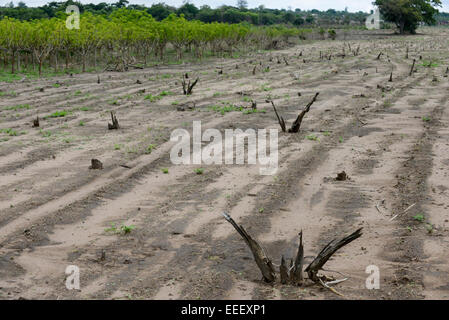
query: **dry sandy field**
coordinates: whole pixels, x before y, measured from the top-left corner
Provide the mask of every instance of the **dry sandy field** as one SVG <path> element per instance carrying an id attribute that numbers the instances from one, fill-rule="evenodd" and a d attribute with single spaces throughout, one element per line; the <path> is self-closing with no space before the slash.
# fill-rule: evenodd
<path id="1" fill-rule="evenodd" d="M 399 36 L 388 33 L 367 34 L 363 39 L 332 40 L 309 42 L 281 50 L 256 52 L 232 59 L 210 59 L 195 63 L 156 66 L 139 70 L 100 73 L 100 84 L 95 73 L 78 74 L 1 84 L 0 104 L 0 299 L 403 299 L 449 299 L 449 114 L 448 103 L 449 29 L 425 29 L 413 36 Z M 279 125 L 270 102 L 271 98 L 287 123 L 291 123 L 316 93 L 320 93 L 297 134 L 279 132 L 279 169 L 275 175 L 260 175 L 257 165 L 173 165 L 170 159 L 170 133 L 179 128 L 191 131 L 193 121 L 201 120 L 203 129 L 278 129 Z M 226 211 L 262 245 L 275 264 L 279 264 L 282 254 L 287 260 L 294 258 L 298 245 L 298 234 L 302 229 L 306 264 L 332 239 L 342 237 L 363 226 L 363 235 L 337 252 L 328 262 L 322 272 L 337 279 L 348 278 L 334 287 L 343 297 L 314 283 L 298 286 L 264 283 L 250 251 L 240 236 L 221 215 Z M 80 290 L 66 289 L 66 268 L 71 264 L 80 269 Z M 380 288 L 371 290 L 366 289 L 366 268 L 372 264 L 380 269 Z M 186 72 L 190 79 L 200 78 L 191 96 L 182 95 L 181 78 Z M 115 111 L 120 125 L 119 130 L 107 130 L 111 111 Z M 103 170 L 89 169 L 92 158 L 103 162 Z M 334 178 L 344 170 L 350 178 L 339 182 Z M 252 100 L 257 101 L 257 112 L 246 112 Z M 40 127 L 33 127 L 33 118 L 40 117 Z M 415 70 L 410 72 L 415 58 Z"/>

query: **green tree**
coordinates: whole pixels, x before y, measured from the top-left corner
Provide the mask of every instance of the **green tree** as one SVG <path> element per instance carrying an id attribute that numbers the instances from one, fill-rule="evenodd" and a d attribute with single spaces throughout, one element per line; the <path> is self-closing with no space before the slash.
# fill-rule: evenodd
<path id="1" fill-rule="evenodd" d="M 248 3 L 247 0 L 238 0 L 237 3 L 237 7 L 242 10 L 242 9 L 246 9 L 248 7 Z"/>
<path id="2" fill-rule="evenodd" d="M 411 33 L 415 33 L 418 27 L 420 22 L 424 22 L 430 24 L 436 23 L 435 16 L 439 11 L 435 8 L 442 5 L 440 0 L 376 0 L 374 4 L 378 6 L 385 20 L 395 24 L 402 35 L 407 32 Z"/>
<path id="3" fill-rule="evenodd" d="M 301 16 L 297 16 L 293 22 L 294 25 L 297 26 L 303 25 L 305 22 L 305 21 Z"/>
<path id="4" fill-rule="evenodd" d="M 115 7 L 120 8 L 126 7 L 129 3 L 129 1 L 127 0 L 119 0 L 117 3 L 113 4 Z"/>
<path id="5" fill-rule="evenodd" d="M 163 3 L 156 3 L 158 4 L 154 4 L 146 11 L 150 14 L 157 20 L 160 21 L 166 18 L 172 13 L 176 10 L 175 9 L 168 6 Z"/>
<path id="6" fill-rule="evenodd" d="M 196 15 L 198 14 L 199 10 L 194 4 L 186 3 L 185 3 L 177 10 L 177 14 L 179 15 L 184 14 L 184 16 L 187 20 L 191 20 L 195 19 Z"/>
<path id="7" fill-rule="evenodd" d="M 314 16 L 310 15 L 308 15 L 305 20 L 307 24 L 312 24 L 316 21 L 315 20 Z"/>

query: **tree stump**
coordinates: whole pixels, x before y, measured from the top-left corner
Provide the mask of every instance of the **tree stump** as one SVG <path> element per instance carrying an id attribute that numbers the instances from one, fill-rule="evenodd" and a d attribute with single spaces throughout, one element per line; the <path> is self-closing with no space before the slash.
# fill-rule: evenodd
<path id="1" fill-rule="evenodd" d="M 110 123 L 108 123 L 108 129 L 111 130 L 115 129 L 119 129 L 119 124 L 115 114 L 115 112 L 111 111 L 111 114 L 112 124 Z"/>
<path id="2" fill-rule="evenodd" d="M 92 159 L 91 162 L 91 166 L 89 166 L 89 169 L 97 170 L 101 170 L 103 169 L 103 165 L 101 161 L 97 159 Z"/>
<path id="3" fill-rule="evenodd" d="M 39 121 L 39 117 L 37 115 L 36 119 L 33 120 L 33 127 L 39 127 L 40 125 Z"/>

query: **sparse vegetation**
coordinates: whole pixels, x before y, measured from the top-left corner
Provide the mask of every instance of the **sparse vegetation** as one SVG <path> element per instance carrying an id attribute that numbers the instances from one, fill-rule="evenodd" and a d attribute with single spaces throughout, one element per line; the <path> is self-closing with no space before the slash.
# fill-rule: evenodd
<path id="1" fill-rule="evenodd" d="M 146 148 L 145 153 L 147 154 L 151 154 L 152 152 L 156 147 L 154 144 L 151 144 Z"/>
<path id="2" fill-rule="evenodd" d="M 50 114 L 46 116 L 44 116 L 44 119 L 51 118 L 55 118 L 64 117 L 70 114 L 70 111 L 64 110 L 60 111 L 55 111 L 55 112 Z"/>
<path id="3" fill-rule="evenodd" d="M 119 234 L 125 235 L 131 233 L 135 228 L 135 226 L 133 225 L 128 226 L 123 224 L 119 227 L 117 227 L 116 223 L 111 223 L 111 227 L 105 229 L 105 231 L 106 233 Z"/>
<path id="4" fill-rule="evenodd" d="M 317 137 L 315 134 L 311 134 L 309 135 L 308 136 L 307 134 L 306 139 L 313 141 L 319 141 L 318 135 Z"/>
<path id="5" fill-rule="evenodd" d="M 425 219 L 423 214 L 418 214 L 414 216 L 413 219 L 420 222 L 423 222 Z"/>
<path id="6" fill-rule="evenodd" d="M 268 8 L 240 12 L 249 19 L 241 24 L 201 23 L 192 19 L 189 2 L 174 16 L 150 16 L 137 5 L 91 17 L 92 7 L 82 4 L 82 29 L 68 31 L 62 21 L 63 11 L 41 30 L 21 29 L 40 26 L 40 22 L 0 19 L 0 30 L 18 24 L 23 33 L 13 33 L 27 45 L 14 52 L 0 32 L 1 64 L 0 79 L 7 79 L 0 94 L 0 128 L 1 242 L 6 251 L 1 290 L 6 299 L 54 297 L 76 299 L 88 296 L 111 298 L 131 296 L 135 299 L 152 297 L 193 298 L 282 298 L 292 300 L 317 298 L 380 299 L 444 297 L 444 290 L 437 290 L 444 267 L 444 244 L 448 242 L 446 219 L 437 215 L 445 210 L 448 184 L 445 100 L 449 74 L 447 28 L 425 27 L 414 37 L 394 35 L 391 30 L 342 29 L 340 24 L 320 23 L 320 13 L 284 9 L 270 17 Z M 82 290 L 64 290 L 62 265 L 74 264 L 81 268 Z M 364 271 L 369 264 L 381 267 L 381 290 L 366 290 Z M 273 277 L 265 273 L 263 282 L 254 271 L 269 260 L 252 261 L 251 253 L 273 256 Z M 42 58 L 42 74 L 39 80 L 37 44 L 24 37 L 31 34 L 39 41 L 52 44 L 48 55 Z M 275 16 L 308 17 L 315 22 L 262 25 Z M 364 226 L 364 236 L 332 256 L 327 266 L 321 264 L 338 241 L 356 239 Z M 60 273 L 32 272 L 31 265 L 41 263 L 60 269 Z M 59 27 L 62 45 L 40 33 Z M 228 224 L 219 216 L 225 211 L 234 216 L 236 225 Z M 308 24 L 312 29 L 304 38 L 297 26 Z M 328 19 L 335 22 L 334 16 L 347 17 L 344 13 L 328 11 Z M 254 251 L 244 246 L 259 241 L 262 249 Z M 247 232 L 232 234 L 234 226 L 245 226 Z M 193 91 L 187 94 L 188 86 L 201 77 Z M 238 9 L 227 6 L 217 10 L 224 13 Z M 422 278 L 442 267 L 427 280 L 423 287 Z M 16 71 L 8 76 L 13 58 Z M 79 75 L 84 65 L 90 74 Z M 253 27 L 251 18 L 261 25 Z M 239 235 L 248 241 L 240 244 Z"/>
<path id="7" fill-rule="evenodd" d="M 193 171 L 198 175 L 200 175 L 204 173 L 204 169 L 202 168 L 198 168 Z"/>
<path id="8" fill-rule="evenodd" d="M 18 105 L 12 106 L 4 107 L 4 110 L 13 110 L 15 111 L 25 109 L 29 109 L 31 108 L 29 104 L 20 104 L 22 105 Z"/>

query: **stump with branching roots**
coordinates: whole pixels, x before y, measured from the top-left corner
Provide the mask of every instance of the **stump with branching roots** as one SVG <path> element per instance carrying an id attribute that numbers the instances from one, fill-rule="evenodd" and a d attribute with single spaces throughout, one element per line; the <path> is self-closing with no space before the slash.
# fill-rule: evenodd
<path id="1" fill-rule="evenodd" d="M 344 246 L 359 238 L 362 234 L 362 227 L 351 234 L 342 238 L 339 240 L 335 239 L 328 243 L 304 270 L 304 255 L 303 234 L 302 230 L 299 234 L 299 245 L 295 259 L 290 261 L 289 268 L 283 255 L 281 261 L 279 268 L 279 279 L 282 284 L 288 284 L 302 286 L 307 279 L 321 285 L 337 294 L 341 295 L 325 282 L 329 279 L 324 275 L 319 275 L 318 273 L 332 256 L 336 252 Z M 264 249 L 255 239 L 250 236 L 243 226 L 237 224 L 228 213 L 222 213 L 226 220 L 231 224 L 244 240 L 250 249 L 257 265 L 262 274 L 264 281 L 268 283 L 274 283 L 277 279 L 275 267 Z M 304 271 L 308 275 L 305 279 Z M 340 282 L 344 280 L 338 280 L 333 283 Z"/>
<path id="2" fill-rule="evenodd" d="M 184 95 L 191 95 L 192 93 L 193 88 L 197 83 L 199 80 L 199 78 L 196 78 L 196 79 L 192 84 L 190 80 L 188 82 L 185 80 L 189 78 L 188 77 L 187 74 L 183 76 L 182 84 L 183 92 Z"/>
<path id="3" fill-rule="evenodd" d="M 312 100 L 309 103 L 300 113 L 296 119 L 293 123 L 290 129 L 288 129 L 289 134 L 290 133 L 298 133 L 300 130 L 301 124 L 305 115 L 305 114 L 309 112 L 311 107 L 316 100 L 319 94 L 320 93 L 316 93 Z M 277 118 L 283 132 L 287 132 L 285 121 L 281 115 L 280 116 L 278 112 L 273 101 L 271 99 L 271 103 L 275 112 Z"/>

